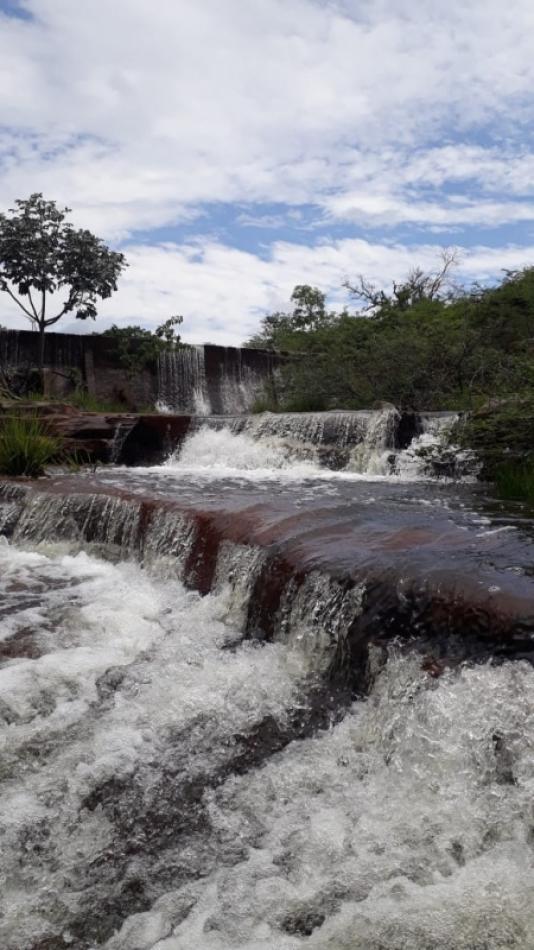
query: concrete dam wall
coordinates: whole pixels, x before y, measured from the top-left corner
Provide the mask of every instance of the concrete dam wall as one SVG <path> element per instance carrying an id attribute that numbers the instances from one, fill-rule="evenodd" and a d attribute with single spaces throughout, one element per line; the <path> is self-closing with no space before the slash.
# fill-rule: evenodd
<path id="1" fill-rule="evenodd" d="M 268 351 L 211 345 L 185 346 L 175 351 L 163 354 L 157 361 L 149 362 L 139 371 L 129 375 L 122 361 L 116 340 L 98 334 L 80 335 L 76 334 L 48 333 L 45 338 L 45 389 L 48 396 L 62 397 L 78 385 L 100 400 L 122 403 L 125 408 L 137 410 L 153 406 L 175 412 L 192 412 L 202 415 L 220 414 L 233 415 L 248 412 L 266 384 L 271 380 L 281 358 Z M 24 370 L 36 365 L 38 357 L 38 335 L 32 331 L 4 330 L 0 332 L 0 368 Z"/>

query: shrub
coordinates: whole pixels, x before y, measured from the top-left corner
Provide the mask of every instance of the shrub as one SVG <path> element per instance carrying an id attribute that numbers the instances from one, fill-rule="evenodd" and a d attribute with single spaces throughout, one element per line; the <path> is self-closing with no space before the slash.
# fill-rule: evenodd
<path id="1" fill-rule="evenodd" d="M 83 411 L 91 412 L 108 413 L 123 413 L 127 411 L 125 404 L 118 401 L 115 402 L 102 400 L 82 389 L 78 389 L 66 397 L 64 401 L 68 404 Z"/>
<path id="2" fill-rule="evenodd" d="M 0 473 L 9 476 L 23 476 L 36 477 L 43 474 L 47 465 L 64 460 L 64 446 L 61 438 L 50 433 L 38 418 L 31 416 L 22 416 L 12 415 L 0 421 Z"/>
<path id="3" fill-rule="evenodd" d="M 310 393 L 303 393 L 289 396 L 283 403 L 283 411 L 288 412 L 318 412 L 327 410 L 328 406 L 327 401 L 323 395 Z"/>
<path id="4" fill-rule="evenodd" d="M 516 500 L 523 500 L 534 504 L 534 461 L 525 461 L 523 462 L 506 462 L 497 468 L 495 476 L 495 483 L 500 497 L 504 499 Z"/>
<path id="5" fill-rule="evenodd" d="M 264 396 L 258 396 L 254 401 L 250 409 L 251 414 L 257 414 L 265 412 L 279 412 L 280 410 L 276 403 Z"/>

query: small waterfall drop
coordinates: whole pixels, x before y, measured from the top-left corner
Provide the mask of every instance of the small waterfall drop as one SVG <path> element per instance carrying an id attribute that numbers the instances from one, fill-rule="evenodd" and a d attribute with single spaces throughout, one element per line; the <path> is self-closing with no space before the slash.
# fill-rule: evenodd
<path id="1" fill-rule="evenodd" d="M 188 438 L 175 451 L 167 463 L 167 467 L 215 474 L 284 472 L 295 477 L 338 471 L 364 478 L 392 478 L 410 481 L 434 477 L 464 477 L 473 471 L 473 456 L 447 444 L 449 431 L 458 416 L 448 413 L 403 416 L 394 406 L 372 411 L 262 414 L 230 417 L 219 416 L 199 417 L 192 421 Z M 399 448 L 402 426 L 406 427 L 406 419 L 411 428 L 407 440 L 404 432 L 406 448 Z"/>
<path id="2" fill-rule="evenodd" d="M 348 468 L 361 474 L 385 476 L 391 475 L 395 450 L 395 439 L 396 431 L 400 418 L 400 413 L 392 406 L 370 415 L 364 438 L 351 452 Z"/>
<path id="3" fill-rule="evenodd" d="M 204 346 L 188 346 L 172 350 L 166 350 L 160 354 L 158 366 L 158 410 L 168 412 L 179 411 L 204 416 L 210 415 L 211 411 L 206 375 L 204 353 Z"/>
<path id="4" fill-rule="evenodd" d="M 189 345 L 164 352 L 159 359 L 158 372 L 158 406 L 163 412 L 192 413 L 203 416 L 218 414 L 225 416 L 242 414 L 250 411 L 257 396 L 263 392 L 266 384 L 272 383 L 276 373 L 277 358 L 267 351 L 218 346 L 206 344 L 194 346 Z"/>
<path id="5" fill-rule="evenodd" d="M 462 449 L 450 442 L 450 431 L 458 419 L 458 414 L 449 412 L 437 412 L 435 413 L 424 413 L 419 416 L 420 432 L 403 451 L 398 453 L 394 465 L 394 470 L 400 479 L 411 480 L 427 477 L 436 477 L 462 479 L 475 477 L 479 466 L 473 451 Z"/>
<path id="6" fill-rule="evenodd" d="M 419 478 L 417 464 L 440 445 L 453 417 L 419 416 L 410 433 L 395 409 L 372 412 L 241 417 L 231 420 L 198 418 L 173 465 L 179 472 L 173 481 L 164 466 L 52 477 L 36 483 L 6 482 L 0 493 L 0 593 L 3 621 L 0 633 L 0 834 L 2 842 L 0 941 L 1 950 L 192 950 L 298 950 L 429 950 L 531 950 L 533 929 L 532 790 L 534 783 L 534 617 L 528 614 L 534 580 L 516 567 L 532 563 L 532 541 L 494 532 L 490 521 L 452 499 L 471 497 L 469 488 L 346 481 L 366 477 L 386 459 L 393 478 Z M 323 482 L 263 485 L 265 470 L 322 473 Z M 217 483 L 218 470 L 252 472 L 251 481 Z M 344 464 L 348 473 L 336 481 L 326 465 Z"/>

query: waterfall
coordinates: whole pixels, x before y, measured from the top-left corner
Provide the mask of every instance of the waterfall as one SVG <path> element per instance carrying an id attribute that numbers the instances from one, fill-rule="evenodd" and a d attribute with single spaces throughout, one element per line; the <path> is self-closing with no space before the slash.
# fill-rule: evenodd
<path id="1" fill-rule="evenodd" d="M 187 346 L 162 354 L 159 360 L 158 373 L 158 406 L 168 412 L 189 412 L 204 416 L 213 414 L 232 415 L 249 412 L 255 399 L 263 390 L 265 384 L 272 380 L 275 369 L 276 357 L 265 351 L 208 345 L 198 346 Z"/>
<path id="2" fill-rule="evenodd" d="M 449 443 L 449 436 L 451 428 L 458 419 L 458 414 L 447 412 L 436 412 L 419 414 L 419 427 L 420 431 L 405 449 L 396 456 L 394 470 L 400 478 L 409 479 L 420 477 L 451 477 L 456 479 L 475 478 L 480 466 L 473 452 Z"/>
<path id="3" fill-rule="evenodd" d="M 158 365 L 158 408 L 162 411 L 172 412 L 177 411 L 196 414 L 202 416 L 210 414 L 211 410 L 207 385 L 204 354 L 204 346 L 188 346 L 173 350 L 165 350 L 160 355 Z"/>
<path id="4" fill-rule="evenodd" d="M 534 627 L 530 540 L 497 517 L 497 530 L 473 503 L 453 505 L 458 489 L 384 478 L 368 483 L 353 469 L 340 478 L 320 467 L 338 433 L 347 466 L 368 467 L 387 452 L 394 467 L 411 449 L 396 412 L 241 418 L 225 426 L 214 419 L 200 420 L 174 466 L 69 475 L 0 485 L 0 834 L 2 841 L 0 936 L 1 950 L 244 950 L 429 950 L 529 950 L 534 932 L 531 793 L 534 782 Z M 187 466 L 210 470 L 209 441 L 219 445 L 219 466 L 310 466 L 314 477 L 287 483 L 210 475 L 187 474 Z M 446 420 L 427 417 L 414 424 L 413 456 L 445 430 Z"/>
<path id="5" fill-rule="evenodd" d="M 394 408 L 388 408 L 372 414 L 369 419 L 363 440 L 351 452 L 349 467 L 362 474 L 377 475 L 390 475 L 393 469 L 396 443 L 396 435 L 397 427 L 401 417 L 399 412 Z"/>
<path id="6" fill-rule="evenodd" d="M 238 624 L 243 612 L 240 597 L 262 568 L 255 553 L 226 548 L 214 591 L 201 599 L 155 561 L 149 571 L 130 561 L 113 563 L 74 547 L 46 545 L 40 548 L 0 544 L 0 581 L 5 617 L 0 644 L 0 726 L 2 753 L 0 943 L 5 950 L 45 947 L 117 950 L 209 950 L 284 950 L 342 948 L 353 950 L 501 947 L 527 950 L 534 931 L 532 849 L 532 820 L 534 671 L 525 664 L 458 668 L 435 680 L 421 669 L 420 658 L 393 650 L 387 663 L 379 667 L 369 699 L 332 710 L 333 688 L 322 692 L 312 657 L 324 655 L 325 631 L 362 602 L 356 590 L 353 604 L 315 578 L 283 607 L 287 627 L 275 642 L 243 641 Z M 238 572 L 244 581 L 228 595 L 228 578 Z M 310 652 L 298 647 L 310 635 Z"/>
<path id="7" fill-rule="evenodd" d="M 124 422 L 118 422 L 111 442 L 109 455 L 111 463 L 116 463 L 119 459 L 123 450 L 126 441 L 136 424 L 136 419 L 131 419 Z"/>
<path id="8" fill-rule="evenodd" d="M 380 410 L 308 413 L 264 413 L 256 415 L 198 417 L 191 421 L 188 438 L 173 453 L 167 464 L 171 468 L 203 472 L 283 472 L 296 477 L 334 470 L 370 478 L 390 477 L 409 480 L 439 476 L 455 478 L 469 476 L 477 469 L 472 454 L 447 445 L 448 432 L 458 416 L 453 413 L 425 414 L 402 414 L 392 406 Z"/>

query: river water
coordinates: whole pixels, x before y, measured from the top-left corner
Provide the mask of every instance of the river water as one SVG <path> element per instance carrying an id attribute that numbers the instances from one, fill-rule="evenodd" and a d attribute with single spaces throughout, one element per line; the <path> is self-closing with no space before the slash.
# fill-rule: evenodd
<path id="1" fill-rule="evenodd" d="M 324 676 L 324 630 L 335 628 L 329 597 L 321 601 L 322 569 L 383 569 L 431 574 L 438 561 L 491 597 L 528 595 L 534 549 L 528 512 L 504 513 L 469 484 L 429 483 L 411 466 L 391 476 L 367 470 L 324 471 L 311 459 L 294 458 L 282 445 L 237 432 L 201 430 L 167 464 L 149 469 L 112 469 L 45 483 L 20 514 L 15 496 L 5 496 L 3 524 L 11 539 L 0 539 L 1 641 L 0 946 L 6 950 L 193 950 L 531 950 L 534 946 L 534 670 L 523 660 L 456 665 L 435 678 L 422 668 L 421 657 L 393 643 L 365 698 L 343 695 Z M 139 536 L 135 498 L 180 503 L 175 527 L 188 509 L 216 515 L 227 531 L 247 531 L 248 543 L 224 542 L 208 592 L 203 596 L 187 582 L 184 565 L 191 552 L 187 525 L 146 534 L 143 562 L 131 538 Z M 270 638 L 244 637 L 244 620 L 265 553 L 275 546 L 310 569 L 313 582 L 300 588 L 289 620 Z M 94 510 L 95 492 L 116 493 L 90 543 L 81 528 L 80 511 Z M 357 584 L 347 595 L 354 613 L 364 593 Z M 84 502 L 64 502 L 75 483 Z"/>

